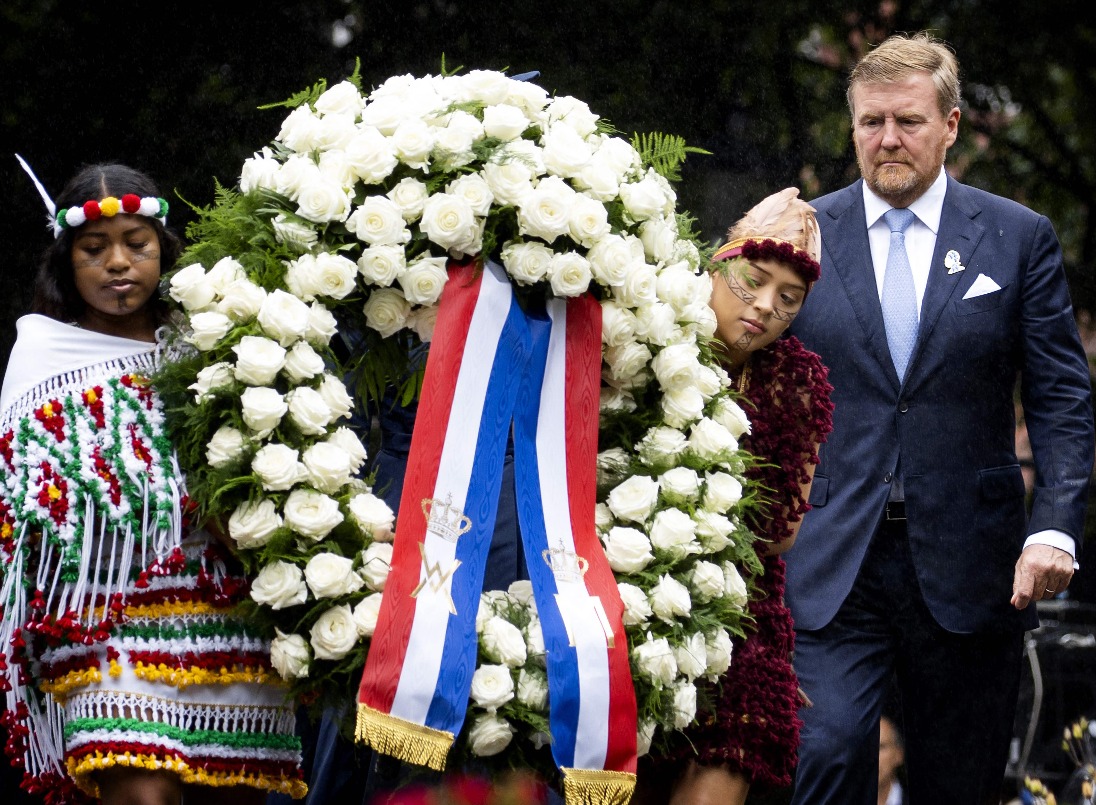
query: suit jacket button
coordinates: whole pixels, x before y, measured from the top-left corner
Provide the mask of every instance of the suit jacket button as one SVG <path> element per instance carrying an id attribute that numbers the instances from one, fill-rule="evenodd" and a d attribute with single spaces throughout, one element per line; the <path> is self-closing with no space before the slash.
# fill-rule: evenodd
<path id="1" fill-rule="evenodd" d="M 902 413 L 907 412 L 909 407 L 907 403 L 903 401 L 899 405 L 898 410 Z"/>
<path id="2" fill-rule="evenodd" d="M 885 474 L 884 479 L 884 483 L 889 483 L 891 482 L 893 477 L 892 473 L 889 472 Z"/>

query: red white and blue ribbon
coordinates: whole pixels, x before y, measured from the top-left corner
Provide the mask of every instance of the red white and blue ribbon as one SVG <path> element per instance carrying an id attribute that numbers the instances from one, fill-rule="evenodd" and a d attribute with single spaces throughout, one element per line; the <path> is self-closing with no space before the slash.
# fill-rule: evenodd
<path id="1" fill-rule="evenodd" d="M 548 655 L 550 718 L 554 757 L 563 770 L 567 803 L 625 804 L 631 796 L 636 761 L 636 709 L 618 589 L 594 530 L 595 482 L 600 375 L 601 307 L 592 297 L 549 301 L 549 317 L 523 312 L 502 269 L 489 261 L 481 272 L 474 263 L 451 265 L 429 354 L 402 495 L 392 565 L 360 687 L 357 738 L 383 753 L 442 770 L 450 746 L 463 725 L 477 652 L 475 619 L 496 512 L 506 443 L 513 419 L 520 523 Z"/>

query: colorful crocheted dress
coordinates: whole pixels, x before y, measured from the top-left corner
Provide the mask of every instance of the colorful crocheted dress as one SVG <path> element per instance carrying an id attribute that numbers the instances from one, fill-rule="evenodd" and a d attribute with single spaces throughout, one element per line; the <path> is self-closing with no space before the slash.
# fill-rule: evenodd
<path id="1" fill-rule="evenodd" d="M 155 345 L 92 333 L 34 314 L 21 319 L 0 402 L 0 607 L 0 687 L 6 691 L 7 752 L 26 772 L 24 786 L 54 802 L 70 802 L 72 782 L 87 795 L 97 796 L 96 771 L 116 766 L 171 770 L 186 784 L 244 785 L 303 797 L 300 742 L 294 733 L 294 711 L 269 661 L 269 643 L 233 610 L 249 589 L 229 553 L 205 532 L 188 530 L 183 482 L 164 428 L 160 403 L 147 378 L 156 364 Z"/>

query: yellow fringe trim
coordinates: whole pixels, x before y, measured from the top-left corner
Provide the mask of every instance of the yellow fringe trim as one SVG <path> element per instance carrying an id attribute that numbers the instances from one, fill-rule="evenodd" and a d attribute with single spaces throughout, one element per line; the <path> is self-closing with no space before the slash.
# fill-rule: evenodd
<path id="1" fill-rule="evenodd" d="M 247 683 L 263 684 L 274 681 L 275 677 L 267 670 L 256 666 L 247 666 L 240 669 L 230 671 L 225 667 L 215 670 L 201 668 L 189 669 L 172 668 L 162 663 L 154 666 L 139 661 L 134 669 L 135 676 L 144 680 L 172 685 L 180 689 L 184 689 L 192 685 L 201 685 Z"/>
<path id="2" fill-rule="evenodd" d="M 561 768 L 564 778 L 564 796 L 566 805 L 625 805 L 629 802 L 636 783 L 636 775 L 632 773 L 603 770 Z"/>
<path id="3" fill-rule="evenodd" d="M 42 692 L 50 694 L 62 704 L 69 692 L 77 688 L 83 687 L 102 682 L 102 676 L 98 667 L 71 671 L 54 680 L 41 682 L 38 687 Z"/>
<path id="4" fill-rule="evenodd" d="M 307 794 L 308 786 L 303 780 L 235 772 L 223 772 L 209 773 L 202 769 L 193 768 L 184 761 L 175 758 L 163 759 L 147 754 L 134 755 L 127 753 L 120 755 L 97 753 L 78 759 L 68 758 L 66 762 L 68 771 L 82 791 L 92 797 L 100 797 L 100 792 L 95 777 L 95 772 L 117 766 L 175 772 L 184 784 L 195 784 L 216 787 L 244 785 L 267 791 L 287 794 L 295 799 L 301 799 Z"/>
<path id="5" fill-rule="evenodd" d="M 122 668 L 116 660 L 112 659 L 109 662 L 109 676 L 116 679 L 122 675 Z"/>
<path id="6" fill-rule="evenodd" d="M 447 753 L 455 738 L 452 733 L 427 727 L 376 710 L 363 703 L 359 703 L 355 734 L 356 741 L 366 744 L 379 752 L 409 763 L 426 766 L 437 771 L 445 770 Z"/>
<path id="7" fill-rule="evenodd" d="M 126 606 L 124 610 L 126 618 L 150 618 L 155 619 L 175 616 L 198 615 L 208 615 L 224 613 L 226 608 L 203 602 L 160 602 L 162 603 Z"/>

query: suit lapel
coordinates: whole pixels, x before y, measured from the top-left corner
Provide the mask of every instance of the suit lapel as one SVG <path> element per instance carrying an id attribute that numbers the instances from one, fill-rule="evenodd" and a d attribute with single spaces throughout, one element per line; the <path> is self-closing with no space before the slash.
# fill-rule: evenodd
<path id="1" fill-rule="evenodd" d="M 829 228 L 823 235 L 823 246 L 830 256 L 830 266 L 840 277 L 850 304 L 861 327 L 871 352 L 881 365 L 896 390 L 899 386 L 899 380 L 890 355 L 868 240 L 861 179 L 849 187 L 841 199 L 830 206 L 826 214 L 833 220 Z"/>
<path id="2" fill-rule="evenodd" d="M 981 211 L 970 199 L 964 186 L 949 177 L 937 237 L 921 311 L 917 342 L 912 356 L 907 379 L 912 376 L 924 344 L 931 335 L 944 309 L 956 288 L 964 278 L 964 272 L 949 274 L 944 264 L 945 255 L 950 251 L 957 251 L 963 264 L 968 264 L 984 233 L 984 227 L 974 221 Z"/>

